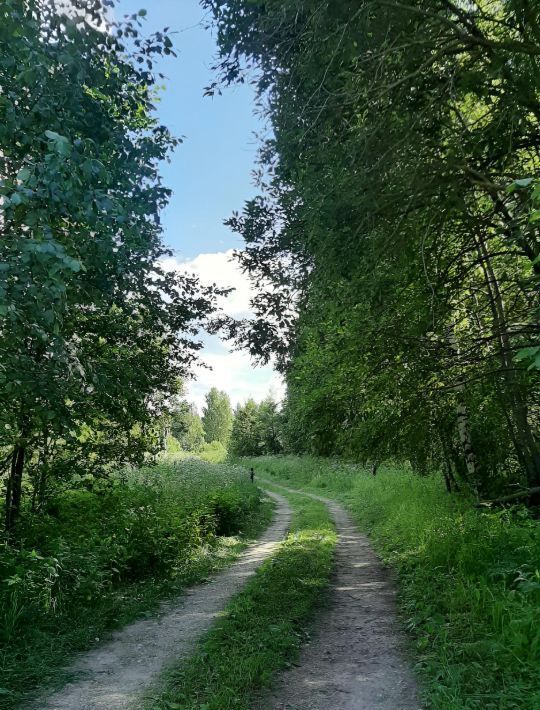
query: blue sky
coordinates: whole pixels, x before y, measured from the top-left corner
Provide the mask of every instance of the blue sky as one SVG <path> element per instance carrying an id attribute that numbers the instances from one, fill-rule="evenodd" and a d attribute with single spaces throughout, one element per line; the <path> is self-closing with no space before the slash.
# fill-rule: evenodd
<path id="1" fill-rule="evenodd" d="M 246 200 L 256 193 L 251 179 L 256 157 L 256 133 L 264 129 L 253 113 L 254 97 L 252 89 L 247 85 L 228 88 L 220 96 L 204 97 L 204 89 L 215 78 L 211 68 L 216 57 L 217 47 L 212 33 L 203 27 L 209 20 L 197 0 L 119 0 L 115 10 L 116 17 L 145 8 L 147 12 L 144 24 L 144 34 L 170 27 L 178 55 L 177 59 L 164 57 L 159 68 L 166 77 L 165 90 L 157 107 L 160 119 L 175 135 L 184 138 L 184 142 L 176 151 L 170 164 L 164 164 L 162 170 L 166 185 L 174 191 L 171 201 L 163 216 L 164 242 L 175 250 L 175 258 L 167 263 L 170 268 L 186 268 L 199 276 L 203 281 L 237 289 L 231 299 L 222 305 L 229 314 L 239 317 L 248 312 L 251 293 L 247 280 L 231 261 L 231 250 L 242 246 L 241 240 L 222 223 L 235 210 L 240 210 Z M 207 390 L 213 385 L 228 392 L 234 405 L 252 396 L 260 402 L 271 389 L 276 396 L 281 396 L 283 388 L 281 380 L 270 367 L 253 368 L 247 353 L 231 352 L 228 345 L 215 336 L 205 336 L 203 359 L 212 369 L 198 369 L 196 380 L 189 385 L 189 396 L 201 410 Z"/>
<path id="2" fill-rule="evenodd" d="M 262 128 L 253 114 L 253 91 L 246 85 L 226 89 L 220 97 L 203 97 L 203 90 L 215 78 L 211 69 L 217 50 L 212 33 L 202 27 L 205 13 L 196 0 L 121 0 L 114 14 L 133 13 L 144 7 L 148 11 L 144 25 L 145 34 L 168 26 L 178 33 L 172 38 L 179 53 L 178 58 L 164 58 L 160 69 L 168 77 L 158 110 L 161 120 L 177 136 L 184 136 L 185 142 L 177 150 L 170 165 L 163 165 L 164 182 L 174 190 L 174 197 L 164 215 L 165 241 L 185 259 L 203 252 L 214 252 L 241 246 L 241 241 L 222 224 L 234 209 L 240 209 L 245 200 L 254 194 L 251 177 L 256 155 L 256 143 L 253 132 Z"/>

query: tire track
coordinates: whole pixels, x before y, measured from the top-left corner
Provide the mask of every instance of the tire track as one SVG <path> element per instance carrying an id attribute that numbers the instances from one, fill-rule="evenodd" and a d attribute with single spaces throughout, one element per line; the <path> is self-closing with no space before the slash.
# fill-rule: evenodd
<path id="1" fill-rule="evenodd" d="M 415 678 L 403 652 L 404 638 L 396 617 L 395 592 L 390 575 L 375 553 L 367 537 L 360 533 L 345 510 L 333 500 L 289 488 L 258 478 L 262 483 L 266 483 L 288 492 L 314 498 L 326 504 L 335 523 L 338 534 L 334 577 L 331 584 L 329 607 L 322 614 L 310 642 L 304 649 L 296 666 L 280 676 L 273 690 L 257 701 L 253 709 L 260 710 L 416 710 L 421 708 Z"/>
<path id="2" fill-rule="evenodd" d="M 138 699 L 159 679 L 159 675 L 170 666 L 191 654 L 197 641 L 211 626 L 215 618 L 223 611 L 231 597 L 240 590 L 265 559 L 274 553 L 288 529 L 292 511 L 286 500 L 275 493 L 268 493 L 277 503 L 274 520 L 259 541 L 247 548 L 237 561 L 207 584 L 190 587 L 178 601 L 165 603 L 156 617 L 135 622 L 116 632 L 110 642 L 79 657 L 71 668 L 76 678 L 61 690 L 35 703 L 30 707 L 47 710 L 119 710 L 136 706 Z"/>

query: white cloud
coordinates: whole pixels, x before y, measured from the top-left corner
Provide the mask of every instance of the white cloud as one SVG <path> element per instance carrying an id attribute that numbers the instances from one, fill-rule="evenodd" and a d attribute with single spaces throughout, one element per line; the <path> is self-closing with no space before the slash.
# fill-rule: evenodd
<path id="1" fill-rule="evenodd" d="M 212 369 L 200 367 L 195 370 L 196 379 L 188 383 L 188 397 L 202 410 L 205 394 L 214 386 L 229 393 L 233 407 L 251 397 L 260 402 L 271 392 L 278 401 L 283 398 L 285 388 L 282 377 L 270 366 L 254 367 L 248 352 L 233 352 L 227 343 L 216 336 L 211 336 L 205 339 L 205 346 L 201 356 L 202 361 Z M 235 291 L 220 300 L 219 307 L 231 317 L 240 318 L 250 316 L 250 301 L 254 293 L 248 278 L 232 258 L 233 249 L 224 252 L 203 253 L 190 260 L 180 260 L 176 258 L 168 258 L 162 262 L 164 269 L 186 271 L 199 277 L 202 283 L 209 285 L 214 284 L 226 288 L 234 287 Z"/>
<path id="2" fill-rule="evenodd" d="M 211 387 L 216 387 L 228 393 L 233 406 L 244 402 L 250 397 L 260 402 L 270 393 L 278 400 L 282 400 L 284 393 L 284 384 L 280 375 L 274 371 L 272 366 L 254 367 L 248 354 L 244 352 L 232 352 L 226 348 L 224 352 L 213 353 L 206 350 L 203 354 L 202 359 L 211 369 L 200 367 L 196 370 L 196 379 L 188 384 L 188 398 L 195 403 L 201 412 L 204 405 L 204 397 Z"/>
<path id="3" fill-rule="evenodd" d="M 223 252 L 203 253 L 190 260 L 182 261 L 173 257 L 163 260 L 162 264 L 165 269 L 186 271 L 199 277 L 202 283 L 206 285 L 216 284 L 221 288 L 232 288 L 236 289 L 227 297 L 220 298 L 219 307 L 228 315 L 238 318 L 247 316 L 251 313 L 250 300 L 255 295 L 247 275 L 243 274 L 238 264 L 233 258 L 233 249 Z"/>

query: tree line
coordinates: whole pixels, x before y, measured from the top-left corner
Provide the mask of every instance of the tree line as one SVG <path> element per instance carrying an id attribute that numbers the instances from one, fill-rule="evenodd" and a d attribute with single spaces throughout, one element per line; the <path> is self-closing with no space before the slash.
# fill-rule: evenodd
<path id="1" fill-rule="evenodd" d="M 156 68 L 160 56 L 176 56 L 169 29 L 146 36 L 142 30 L 146 10 L 116 20 L 114 0 L 5 0 L 0 11 L 0 375 L 0 475 L 3 485 L 5 530 L 13 541 L 22 508 L 35 515 L 45 512 L 50 501 L 60 490 L 108 480 L 110 473 L 121 466 L 142 464 L 164 448 L 164 428 L 169 427 L 184 451 L 199 452 L 204 447 L 223 457 L 230 445 L 237 455 L 278 451 L 278 440 L 272 424 L 275 404 L 249 402 L 233 414 L 227 394 L 214 389 L 209 393 L 202 420 L 181 397 L 183 381 L 189 377 L 202 345 L 196 338 L 201 328 L 212 331 L 217 321 L 216 298 L 228 291 L 204 287 L 193 276 L 165 271 L 160 264 L 170 253 L 163 243 L 161 213 L 172 194 L 161 180 L 160 165 L 180 143 L 156 118 L 155 105 L 164 78 Z"/>
<path id="2" fill-rule="evenodd" d="M 195 406 L 184 398 L 177 402 L 171 415 L 165 423 L 165 428 L 179 445 L 182 451 L 196 455 L 209 452 L 208 444 L 221 452 L 223 456 L 241 457 L 281 453 L 283 449 L 283 425 L 282 416 L 277 403 L 270 395 L 258 405 L 251 397 L 243 404 L 238 404 L 233 410 L 228 394 L 213 386 L 206 395 L 202 416 L 199 415 Z"/>
<path id="3" fill-rule="evenodd" d="M 317 0 L 203 0 L 214 19 L 219 41 L 218 80 L 206 90 L 212 95 L 221 85 L 251 80 L 258 94 L 258 108 L 271 126 L 259 149 L 258 194 L 228 221 L 246 242 L 237 259 L 258 288 L 253 321 L 231 325 L 231 335 L 263 362 L 275 356 L 288 384 L 285 414 L 288 445 L 293 451 L 345 456 L 374 463 L 389 458 L 408 460 L 419 473 L 441 467 L 449 490 L 465 486 L 481 496 L 540 485 L 540 306 L 540 5 L 526 0 L 404 0 L 338 0 L 322 3 Z"/>

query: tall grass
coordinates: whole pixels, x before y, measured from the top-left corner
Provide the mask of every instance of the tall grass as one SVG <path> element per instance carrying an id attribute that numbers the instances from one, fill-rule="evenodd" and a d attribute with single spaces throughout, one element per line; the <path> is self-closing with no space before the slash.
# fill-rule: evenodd
<path id="1" fill-rule="evenodd" d="M 41 685 L 61 679 L 57 671 L 73 652 L 100 642 L 107 629 L 124 624 L 142 612 L 149 611 L 165 596 L 178 592 L 183 585 L 199 580 L 237 554 L 244 543 L 238 535 L 253 533 L 268 521 L 270 512 L 243 469 L 228 465 L 213 466 L 190 458 L 172 465 L 166 464 L 118 474 L 111 486 L 94 491 L 84 490 L 66 491 L 50 502 L 46 515 L 24 515 L 19 532 L 20 545 L 14 546 L 4 541 L 0 549 L 0 708 L 13 708 L 21 698 Z"/>
<path id="2" fill-rule="evenodd" d="M 302 487 L 343 500 L 361 528 L 369 533 L 381 557 L 397 570 L 403 619 L 412 637 L 429 707 L 443 710 L 472 708 L 538 710 L 540 706 L 540 527 L 522 507 L 499 510 L 475 509 L 471 501 L 447 494 L 439 477 L 420 477 L 399 468 L 382 468 L 375 478 L 359 467 L 320 459 L 285 457 L 270 457 L 248 461 L 260 472 L 297 487 Z"/>

